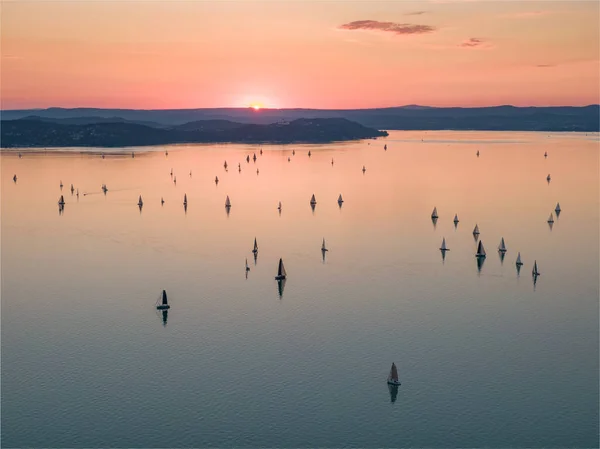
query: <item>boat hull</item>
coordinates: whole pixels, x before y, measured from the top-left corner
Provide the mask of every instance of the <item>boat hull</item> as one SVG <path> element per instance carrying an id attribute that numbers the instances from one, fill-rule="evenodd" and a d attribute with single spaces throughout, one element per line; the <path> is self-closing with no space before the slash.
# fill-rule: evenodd
<path id="1" fill-rule="evenodd" d="M 387 383 L 388 385 L 397 386 L 401 385 L 400 381 L 388 380 Z"/>
<path id="2" fill-rule="evenodd" d="M 275 275 L 275 280 L 282 280 L 286 279 L 286 276 L 280 275 L 276 276 Z"/>
<path id="3" fill-rule="evenodd" d="M 170 305 L 159 305 L 158 307 L 157 305 L 157 310 L 165 310 L 170 309 Z"/>

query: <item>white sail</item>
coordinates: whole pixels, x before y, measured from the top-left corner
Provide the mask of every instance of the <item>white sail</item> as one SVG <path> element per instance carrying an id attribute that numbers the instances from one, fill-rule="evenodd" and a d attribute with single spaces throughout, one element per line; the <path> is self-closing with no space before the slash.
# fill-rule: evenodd
<path id="1" fill-rule="evenodd" d="M 342 203 L 343 201 L 342 195 L 340 194 L 338 198 L 338 203 Z"/>
<path id="2" fill-rule="evenodd" d="M 534 261 L 534 267 L 533 265 L 532 275 L 534 276 L 538 276 L 540 274 L 538 270 L 537 263 L 537 261 Z"/>
<path id="3" fill-rule="evenodd" d="M 313 194 L 310 201 L 310 204 L 316 204 L 316 199 L 314 194 Z"/>
<path id="4" fill-rule="evenodd" d="M 548 219 L 548 223 L 554 223 L 554 221 L 553 214 L 551 213 Z"/>
<path id="5" fill-rule="evenodd" d="M 517 265 L 521 265 L 523 264 L 521 260 L 520 252 L 519 251 L 518 256 L 516 262 Z"/>
<path id="6" fill-rule="evenodd" d="M 499 251 L 502 252 L 506 252 L 506 248 L 504 238 L 502 237 L 500 244 L 498 248 Z"/>
<path id="7" fill-rule="evenodd" d="M 437 209 L 435 206 L 431 215 L 431 218 L 438 218 Z"/>
<path id="8" fill-rule="evenodd" d="M 143 203 L 141 195 L 140 194 L 138 202 L 138 206 L 143 206 Z"/>
<path id="9" fill-rule="evenodd" d="M 477 235 L 481 233 L 480 232 L 477 223 L 473 231 L 473 234 Z"/>
<path id="10" fill-rule="evenodd" d="M 486 253 L 484 247 L 482 243 L 482 241 L 479 241 L 476 257 L 486 257 Z"/>
<path id="11" fill-rule="evenodd" d="M 284 267 L 282 259 L 280 257 L 276 279 L 279 280 L 285 279 L 287 275 Z"/>
<path id="12" fill-rule="evenodd" d="M 442 244 L 440 248 L 441 251 L 447 251 L 448 249 L 446 245 L 446 242 L 444 237 L 442 243 Z"/>
<path id="13" fill-rule="evenodd" d="M 557 213 L 561 212 L 560 204 L 558 202 L 555 209 L 556 214 Z"/>
<path id="14" fill-rule="evenodd" d="M 454 221 L 453 219 L 454 223 L 458 223 L 459 221 L 457 214 L 455 214 Z"/>
<path id="15" fill-rule="evenodd" d="M 231 204 L 229 196 L 227 196 L 226 199 L 225 203 L 225 207 L 231 207 Z"/>

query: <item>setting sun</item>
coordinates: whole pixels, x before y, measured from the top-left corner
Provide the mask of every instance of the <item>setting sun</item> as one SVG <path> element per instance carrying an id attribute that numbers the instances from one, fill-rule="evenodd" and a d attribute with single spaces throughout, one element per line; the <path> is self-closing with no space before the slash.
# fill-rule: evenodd
<path id="1" fill-rule="evenodd" d="M 262 105 L 258 104 L 254 103 L 256 104 L 252 104 L 251 107 L 253 109 L 256 111 L 260 110 L 262 107 Z"/>

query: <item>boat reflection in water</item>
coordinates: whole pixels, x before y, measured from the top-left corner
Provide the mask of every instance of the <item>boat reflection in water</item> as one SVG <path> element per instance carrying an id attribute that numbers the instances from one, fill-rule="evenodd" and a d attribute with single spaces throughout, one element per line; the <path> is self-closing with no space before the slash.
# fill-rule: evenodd
<path id="1" fill-rule="evenodd" d="M 162 323 L 165 328 L 167 324 L 169 310 L 163 310 L 161 311 L 162 319 Z"/>
<path id="2" fill-rule="evenodd" d="M 285 277 L 284 279 L 277 280 L 277 284 L 278 290 L 279 299 L 282 299 L 286 282 L 286 281 Z"/>
<path id="3" fill-rule="evenodd" d="M 388 384 L 388 388 L 390 396 L 390 401 L 391 403 L 395 403 L 397 398 L 399 386 L 398 385 L 394 385 Z"/>

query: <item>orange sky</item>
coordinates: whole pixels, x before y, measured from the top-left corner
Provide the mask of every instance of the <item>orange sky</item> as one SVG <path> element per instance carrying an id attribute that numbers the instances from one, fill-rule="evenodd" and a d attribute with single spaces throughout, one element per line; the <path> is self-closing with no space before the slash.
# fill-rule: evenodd
<path id="1" fill-rule="evenodd" d="M 528 105 L 582 105 L 600 102 L 600 3 L 595 1 L 488 1 L 484 0 L 358 1 L 165 1 L 37 1 L 15 0 L 1 3 L 1 108 L 6 109 L 58 106 L 65 107 L 158 108 L 243 107 L 257 103 L 274 108 L 364 108 L 417 104 L 437 106 Z"/>

